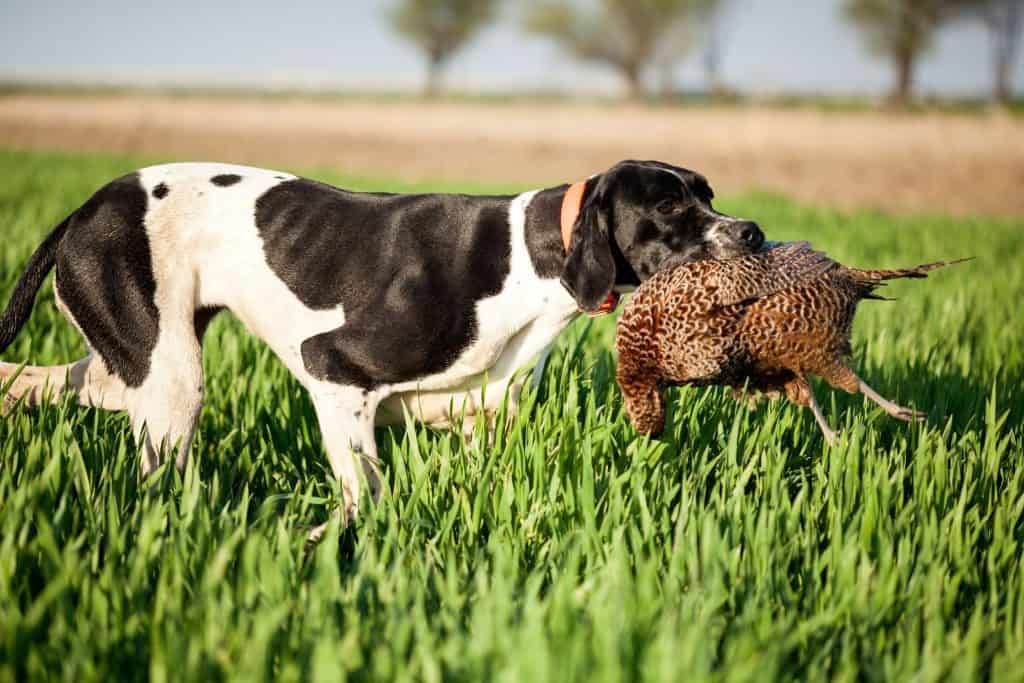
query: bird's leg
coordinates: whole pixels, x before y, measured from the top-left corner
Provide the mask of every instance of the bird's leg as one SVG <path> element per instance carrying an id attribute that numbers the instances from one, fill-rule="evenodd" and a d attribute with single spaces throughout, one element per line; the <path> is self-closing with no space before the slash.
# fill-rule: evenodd
<path id="1" fill-rule="evenodd" d="M 761 387 L 753 387 L 752 386 L 733 386 L 731 389 L 731 394 L 734 399 L 741 403 L 745 403 L 748 410 L 755 410 L 763 400 L 773 400 L 778 398 L 782 395 L 780 390 L 775 388 Z"/>
<path id="2" fill-rule="evenodd" d="M 830 427 L 826 420 L 822 410 L 815 397 L 808 381 L 805 377 L 798 375 L 795 378 L 786 383 L 784 387 L 787 397 L 792 402 L 797 405 L 809 407 L 813 414 L 818 425 L 821 430 L 826 441 L 830 445 L 834 445 L 839 434 Z"/>
<path id="3" fill-rule="evenodd" d="M 833 386 L 854 394 L 859 392 L 884 409 L 886 413 L 895 418 L 906 421 L 922 421 L 925 417 L 925 413 L 901 406 L 884 398 L 868 385 L 852 370 L 843 364 L 837 363 L 820 373 L 823 378 Z"/>
<path id="4" fill-rule="evenodd" d="M 859 391 L 872 401 L 880 406 L 892 417 L 905 421 L 923 421 L 926 416 L 924 413 L 913 409 L 901 406 L 884 398 L 868 385 L 861 379 L 857 377 L 858 387 Z"/>
<path id="5" fill-rule="evenodd" d="M 835 445 L 838 435 L 829 425 L 826 420 L 822 410 L 815 397 L 812 391 L 808 390 L 808 404 L 821 430 L 826 441 L 830 446 Z"/>
<path id="6" fill-rule="evenodd" d="M 731 391 L 732 397 L 737 401 L 745 404 L 748 410 L 755 410 L 763 397 L 762 395 L 758 394 L 756 390 L 748 388 L 744 386 L 732 386 Z"/>

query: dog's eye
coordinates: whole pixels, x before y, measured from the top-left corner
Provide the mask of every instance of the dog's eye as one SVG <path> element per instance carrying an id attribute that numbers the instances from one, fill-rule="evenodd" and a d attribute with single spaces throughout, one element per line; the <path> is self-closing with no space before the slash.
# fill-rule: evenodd
<path id="1" fill-rule="evenodd" d="M 673 200 L 669 199 L 665 199 L 656 204 L 656 209 L 660 214 L 667 215 L 674 213 L 677 209 L 677 203 Z"/>

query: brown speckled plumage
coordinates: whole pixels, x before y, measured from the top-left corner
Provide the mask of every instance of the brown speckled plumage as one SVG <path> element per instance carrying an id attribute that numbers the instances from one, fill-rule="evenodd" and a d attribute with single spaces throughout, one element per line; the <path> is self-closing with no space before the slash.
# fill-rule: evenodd
<path id="1" fill-rule="evenodd" d="M 739 397 L 745 387 L 774 397 L 783 394 L 798 405 L 811 407 L 828 441 L 836 434 L 829 428 L 813 396 L 807 377 L 815 374 L 836 387 L 852 393 L 862 392 L 896 418 L 907 420 L 920 419 L 922 415 L 881 398 L 848 367 L 852 322 L 860 299 L 881 298 L 872 293 L 883 279 L 918 278 L 947 263 L 935 263 L 902 270 L 863 270 L 841 266 L 802 242 L 782 245 L 757 254 L 729 260 L 695 262 L 656 274 L 639 288 L 624 309 L 617 328 L 618 378 L 630 419 L 639 432 L 658 435 L 664 427 L 664 387 L 683 384 L 732 386 Z"/>

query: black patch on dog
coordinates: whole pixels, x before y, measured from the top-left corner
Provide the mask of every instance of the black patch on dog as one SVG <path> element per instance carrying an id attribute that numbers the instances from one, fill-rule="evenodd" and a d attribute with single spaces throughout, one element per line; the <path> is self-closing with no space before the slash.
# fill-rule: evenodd
<path id="1" fill-rule="evenodd" d="M 305 340 L 300 348 L 306 369 L 318 379 L 368 388 L 416 379 L 446 370 L 479 335 L 475 307 L 480 299 L 498 294 L 509 272 L 511 253 L 508 197 L 476 197 L 460 195 L 391 195 L 348 192 L 306 179 L 294 179 L 271 188 L 256 201 L 255 217 L 268 265 L 306 306 L 319 311 L 344 306 L 345 325 Z"/>
<path id="2" fill-rule="evenodd" d="M 154 300 L 156 286 L 153 273 L 149 243 L 144 222 L 148 198 L 137 174 L 131 174 L 113 181 L 101 189 L 71 216 L 69 228 L 56 253 L 56 281 L 61 296 L 90 345 L 101 356 L 109 370 L 130 387 L 140 387 L 149 373 L 150 358 L 159 334 L 159 312 Z"/>
<path id="3" fill-rule="evenodd" d="M 234 185 L 238 183 L 243 179 L 239 174 L 219 174 L 210 178 L 210 182 L 215 185 L 221 187 L 226 187 Z"/>
<path id="4" fill-rule="evenodd" d="M 561 207 L 568 185 L 564 185 L 559 187 L 540 191 L 533 198 L 526 208 L 525 237 L 527 247 L 535 273 L 542 278 L 558 278 L 562 271 L 565 260 L 564 246 L 561 234 Z"/>
<path id="5" fill-rule="evenodd" d="M 152 196 L 157 199 L 163 199 L 169 192 L 169 188 L 165 183 L 161 182 L 154 187 L 152 191 Z"/>

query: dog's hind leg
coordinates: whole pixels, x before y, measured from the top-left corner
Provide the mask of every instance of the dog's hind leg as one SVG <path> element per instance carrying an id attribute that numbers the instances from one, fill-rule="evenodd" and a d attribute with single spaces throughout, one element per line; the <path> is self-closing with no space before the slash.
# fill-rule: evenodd
<path id="1" fill-rule="evenodd" d="M 143 476 L 150 474 L 160 463 L 162 455 L 178 448 L 175 463 L 180 472 L 184 470 L 202 406 L 204 389 L 200 342 L 190 325 L 175 325 L 169 320 L 167 327 L 161 330 L 160 337 L 151 357 L 149 372 L 140 386 L 126 390 L 126 402 L 136 440 L 141 449 L 141 472 Z"/>
<path id="2" fill-rule="evenodd" d="M 66 394 L 73 394 L 81 405 L 117 411 L 125 409 L 125 386 L 120 380 L 109 373 L 100 358 L 91 354 L 74 363 L 55 366 L 24 366 L 14 363 L 0 362 L 0 386 L 10 383 L 0 412 L 7 412 L 20 398 L 26 406 L 37 406 L 47 398 L 57 400 Z"/>
<path id="3" fill-rule="evenodd" d="M 341 486 L 343 495 L 345 522 L 350 523 L 356 518 L 362 490 L 362 481 L 366 482 L 372 500 L 376 501 L 380 495 L 381 476 L 374 434 L 374 421 L 379 399 L 373 393 L 357 387 L 336 385 L 314 381 L 307 384 L 315 407 L 324 444 L 333 474 Z M 309 537 L 310 541 L 317 541 L 326 529 L 326 523 L 311 530 Z"/>
<path id="4" fill-rule="evenodd" d="M 74 363 L 52 366 L 24 366 L 14 363 L 0 362 L 0 386 L 4 386 L 14 377 L 0 407 L 0 412 L 6 412 L 21 398 L 27 406 L 39 406 L 45 399 L 56 400 L 69 393 L 73 394 L 81 405 L 117 411 L 126 409 L 125 396 L 126 386 L 122 380 L 110 372 L 103 360 L 90 349 L 90 353 L 84 358 Z M 57 308 L 79 332 L 86 336 L 61 296 L 59 285 L 60 278 L 55 278 L 54 291 Z"/>

